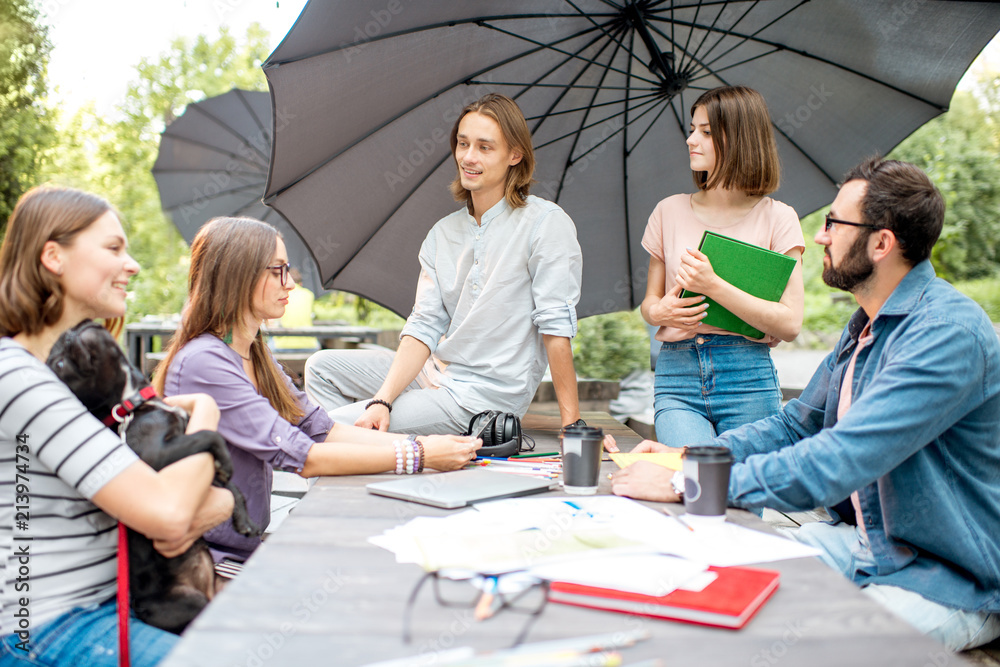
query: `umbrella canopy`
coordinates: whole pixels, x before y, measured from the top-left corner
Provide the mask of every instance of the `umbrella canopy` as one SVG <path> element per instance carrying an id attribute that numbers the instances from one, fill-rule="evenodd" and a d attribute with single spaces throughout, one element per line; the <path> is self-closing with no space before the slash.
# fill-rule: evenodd
<path id="1" fill-rule="evenodd" d="M 152 171 L 160 193 L 161 204 L 186 241 L 190 243 L 202 225 L 215 216 L 245 216 L 267 221 L 283 234 L 291 265 L 301 271 L 304 285 L 317 293 L 324 291 L 316 263 L 299 234 L 281 215 L 261 202 L 266 177 L 273 125 L 269 93 L 234 89 L 226 93 L 188 106 L 183 114 L 168 125 L 162 135 L 158 155 Z"/>
<path id="2" fill-rule="evenodd" d="M 289 119 L 273 146 L 264 202 L 280 211 L 310 243 L 326 286 L 358 293 L 405 314 L 411 306 L 418 272 L 417 248 L 433 222 L 459 207 L 446 192 L 456 170 L 450 154 L 449 132 L 463 106 L 490 91 L 515 97 L 528 119 L 538 156 L 534 193 L 557 202 L 574 218 L 584 255 L 583 298 L 577 309 L 581 316 L 632 308 L 643 299 L 648 256 L 639 244 L 650 212 L 662 197 L 693 190 L 685 144 L 691 103 L 705 90 L 727 84 L 746 84 L 760 91 L 769 103 L 783 167 L 782 187 L 775 196 L 804 215 L 833 200 L 842 173 L 866 155 L 889 150 L 926 121 L 946 110 L 958 79 L 1000 26 L 1000 5 L 975 2 L 850 0 L 741 2 L 642 0 L 427 0 L 412 2 L 375 0 L 312 0 L 264 66 L 275 106 Z"/>

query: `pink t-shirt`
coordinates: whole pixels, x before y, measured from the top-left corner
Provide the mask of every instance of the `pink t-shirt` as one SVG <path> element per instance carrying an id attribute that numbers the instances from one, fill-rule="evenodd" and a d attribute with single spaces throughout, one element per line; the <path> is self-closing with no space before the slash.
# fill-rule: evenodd
<path id="1" fill-rule="evenodd" d="M 708 225 L 697 217 L 691 208 L 691 194 L 678 194 L 660 201 L 650 216 L 641 244 L 650 254 L 663 262 L 666 268 L 665 293 L 673 289 L 681 257 L 688 247 L 697 248 L 705 231 L 711 231 L 784 254 L 795 247 L 805 250 L 805 243 L 798 217 L 792 207 L 764 196 L 740 221 L 723 226 Z M 737 335 L 715 327 L 703 325 L 693 331 L 671 327 L 660 327 L 655 337 L 658 341 L 673 342 L 692 338 L 700 334 Z M 778 339 L 768 334 L 758 342 L 775 344 Z"/>

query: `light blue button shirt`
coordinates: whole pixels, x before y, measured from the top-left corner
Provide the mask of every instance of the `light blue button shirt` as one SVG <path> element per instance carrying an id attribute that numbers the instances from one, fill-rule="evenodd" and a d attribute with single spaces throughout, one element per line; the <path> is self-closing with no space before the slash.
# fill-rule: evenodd
<path id="1" fill-rule="evenodd" d="M 729 495 L 736 506 L 799 510 L 830 505 L 834 517 L 853 517 L 849 496 L 856 489 L 875 564 L 853 572 L 855 582 L 893 585 L 913 591 L 934 602 L 958 609 L 1000 612 L 1000 341 L 983 309 L 936 276 L 929 260 L 914 266 L 886 301 L 870 326 L 874 341 L 859 352 L 852 384 L 853 404 L 841 420 L 836 417 L 843 376 L 868 317 L 862 309 L 855 313 L 833 352 L 826 358 L 799 399 L 790 401 L 781 414 L 729 432 L 716 439 L 735 453 Z"/>
<path id="2" fill-rule="evenodd" d="M 494 409 L 524 415 L 548 364 L 542 334 L 572 338 L 577 331 L 576 308 L 581 292 L 582 256 L 572 219 L 556 204 L 530 195 L 525 206 L 512 210 L 504 198 L 484 214 L 480 226 L 464 207 L 436 223 L 424 240 L 419 255 L 421 269 L 414 307 L 400 335 L 410 335 L 429 347 L 437 372 L 430 377 L 435 384 L 449 391 L 460 405 L 471 411 Z"/>

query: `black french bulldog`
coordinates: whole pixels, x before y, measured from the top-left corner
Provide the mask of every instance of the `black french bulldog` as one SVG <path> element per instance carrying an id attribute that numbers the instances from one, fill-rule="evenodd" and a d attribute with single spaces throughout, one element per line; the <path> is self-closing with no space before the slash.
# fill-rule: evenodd
<path id="1" fill-rule="evenodd" d="M 197 453 L 208 452 L 214 456 L 216 466 L 215 485 L 229 489 L 234 496 L 233 526 L 243 535 L 259 535 L 260 531 L 249 518 L 243 496 L 231 481 L 232 463 L 224 438 L 209 430 L 186 435 L 187 413 L 160 401 L 145 376 L 132 365 L 108 331 L 90 320 L 85 320 L 62 335 L 51 349 L 47 364 L 81 401 L 93 415 L 113 429 L 128 411 L 133 415 L 125 433 L 126 442 L 153 470 L 159 470 L 183 458 Z M 207 543 L 199 538 L 185 554 L 168 559 L 156 551 L 150 538 L 128 529 L 131 605 L 137 617 L 150 625 L 179 634 L 221 588 L 223 580 L 215 574 L 213 562 Z"/>

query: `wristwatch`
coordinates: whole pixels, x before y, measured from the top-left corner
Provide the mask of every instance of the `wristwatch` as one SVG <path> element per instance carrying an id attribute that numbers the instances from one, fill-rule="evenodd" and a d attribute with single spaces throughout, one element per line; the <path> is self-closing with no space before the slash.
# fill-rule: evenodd
<path id="1" fill-rule="evenodd" d="M 576 421 L 570 424 L 564 426 L 564 428 L 567 428 L 581 426 L 587 426 L 586 422 L 581 418 Z"/>

